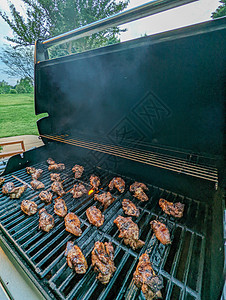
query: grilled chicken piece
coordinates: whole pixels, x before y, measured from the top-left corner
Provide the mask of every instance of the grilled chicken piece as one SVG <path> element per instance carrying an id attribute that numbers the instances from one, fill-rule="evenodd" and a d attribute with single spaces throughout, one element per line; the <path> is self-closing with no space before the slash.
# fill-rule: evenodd
<path id="1" fill-rule="evenodd" d="M 120 232 L 119 237 L 124 239 L 124 243 L 127 245 L 128 245 L 134 250 L 141 247 L 145 244 L 143 241 L 139 240 L 139 229 L 137 224 L 133 222 L 131 217 L 123 217 L 119 215 L 114 221 L 114 222 L 117 226 Z"/>
<path id="2" fill-rule="evenodd" d="M 84 185 L 80 183 L 76 183 L 72 189 L 71 192 L 73 194 L 73 198 L 78 198 L 82 196 L 82 195 L 87 193 L 87 191 Z"/>
<path id="3" fill-rule="evenodd" d="M 73 213 L 71 212 L 67 214 L 65 218 L 64 217 L 66 230 L 67 231 L 75 235 L 76 236 L 80 236 L 82 235 L 82 231 L 80 227 L 80 222 L 79 218 Z"/>
<path id="4" fill-rule="evenodd" d="M 84 274 L 86 271 L 88 267 L 87 262 L 81 250 L 77 245 L 73 245 L 73 242 L 69 241 L 68 240 L 65 252 L 65 256 L 67 257 L 67 263 L 70 268 L 74 269 L 77 274 Z"/>
<path id="5" fill-rule="evenodd" d="M 133 183 L 130 187 L 130 192 L 134 192 L 134 197 L 135 197 L 140 200 L 143 201 L 148 201 L 148 197 L 144 191 L 144 190 L 148 190 L 147 186 L 145 184 L 137 182 Z"/>
<path id="6" fill-rule="evenodd" d="M 4 184 L 5 180 L 5 178 L 1 177 L 0 178 L 0 187 Z"/>
<path id="7" fill-rule="evenodd" d="M 2 193 L 4 194 L 8 194 L 12 192 L 15 187 L 13 182 L 9 182 L 5 184 L 4 184 L 2 188 Z"/>
<path id="8" fill-rule="evenodd" d="M 43 183 L 35 179 L 32 181 L 30 182 L 32 183 L 30 183 L 33 189 L 41 189 L 45 188 L 45 187 Z"/>
<path id="9" fill-rule="evenodd" d="M 82 176 L 84 169 L 84 167 L 79 165 L 75 165 L 72 169 L 72 170 L 74 173 L 75 179 L 80 178 Z"/>
<path id="10" fill-rule="evenodd" d="M 64 189 L 63 191 L 63 186 L 61 182 L 55 181 L 54 181 L 51 186 L 52 191 L 56 193 L 58 196 L 62 197 L 65 193 Z"/>
<path id="11" fill-rule="evenodd" d="M 90 207 L 86 210 L 86 214 L 88 219 L 91 224 L 97 227 L 99 227 L 103 225 L 104 221 L 104 217 L 101 212 L 98 208 L 95 207 L 97 206 L 92 206 Z"/>
<path id="12" fill-rule="evenodd" d="M 30 216 L 36 213 L 38 208 L 37 204 L 33 201 L 27 200 L 23 200 L 21 204 L 21 210 L 26 214 L 29 216 Z"/>
<path id="13" fill-rule="evenodd" d="M 54 160 L 52 158 L 48 158 L 47 161 L 48 164 L 51 165 L 56 164 Z"/>
<path id="14" fill-rule="evenodd" d="M 123 199 L 122 203 L 122 207 L 124 211 L 125 214 L 132 216 L 139 217 L 140 213 L 139 209 L 137 208 L 133 202 L 127 199 Z"/>
<path id="15" fill-rule="evenodd" d="M 94 190 L 98 190 L 98 188 L 100 185 L 100 178 L 98 176 L 92 175 L 90 177 L 90 183 Z"/>
<path id="16" fill-rule="evenodd" d="M 138 264 L 135 271 L 133 275 L 134 282 L 137 287 L 141 289 L 144 295 L 146 300 L 150 300 L 159 298 L 163 298 L 160 290 L 163 288 L 163 281 L 162 276 L 157 276 L 154 271 L 151 264 L 149 257 L 147 253 L 145 253 L 140 256 Z"/>
<path id="17" fill-rule="evenodd" d="M 150 223 L 156 237 L 162 244 L 166 245 L 171 243 L 170 234 L 168 229 L 165 224 L 162 223 L 158 221 L 154 220 L 155 221 L 151 221 Z"/>
<path id="18" fill-rule="evenodd" d="M 21 196 L 27 188 L 27 185 L 22 185 L 22 186 L 14 188 L 10 193 L 9 195 L 11 199 L 17 199 L 21 197 Z"/>
<path id="19" fill-rule="evenodd" d="M 45 208 L 44 208 L 39 211 L 39 229 L 41 229 L 46 232 L 49 232 L 54 226 L 54 219 L 52 215 L 48 214 Z"/>
<path id="20" fill-rule="evenodd" d="M 94 200 L 96 200 L 100 202 L 102 202 L 100 203 L 104 206 L 104 210 L 106 210 L 115 200 L 115 199 L 111 194 L 110 192 L 106 192 L 106 193 L 99 194 L 95 194 L 94 196 Z"/>
<path id="21" fill-rule="evenodd" d="M 113 190 L 114 186 L 120 193 L 123 193 L 125 189 L 125 182 L 122 178 L 118 177 L 114 177 L 110 182 L 108 186 L 109 188 L 109 190 Z"/>
<path id="22" fill-rule="evenodd" d="M 26 167 L 26 170 L 29 175 L 35 173 L 36 169 L 33 167 Z"/>
<path id="23" fill-rule="evenodd" d="M 65 201 L 62 199 L 56 199 L 55 202 L 54 206 L 54 210 L 55 214 L 56 214 L 61 217 L 65 217 L 65 216 L 67 213 L 67 207 Z"/>
<path id="24" fill-rule="evenodd" d="M 57 163 L 53 164 L 50 164 L 48 168 L 49 171 L 63 171 L 65 169 L 65 165 L 63 163 L 55 164 Z"/>
<path id="25" fill-rule="evenodd" d="M 32 179 L 36 179 L 36 180 L 42 175 L 43 171 L 42 169 L 38 169 L 33 173 L 31 174 L 32 178 Z"/>
<path id="26" fill-rule="evenodd" d="M 159 203 L 160 206 L 165 213 L 169 215 L 172 215 L 173 217 L 180 218 L 183 216 L 184 208 L 185 205 L 179 202 L 175 203 L 169 202 L 164 199 L 160 198 Z"/>
<path id="27" fill-rule="evenodd" d="M 46 203 L 46 204 L 50 204 L 52 200 L 53 195 L 52 194 L 51 192 L 46 191 L 42 191 L 39 195 L 40 199 Z"/>
<path id="28" fill-rule="evenodd" d="M 60 174 L 58 173 L 51 173 L 50 176 L 51 181 L 56 181 L 61 182 Z"/>
<path id="29" fill-rule="evenodd" d="M 94 271 L 99 273 L 96 278 L 103 284 L 107 284 L 112 276 L 113 273 L 115 272 L 116 268 L 114 264 L 114 249 L 111 242 L 106 242 L 104 243 L 97 241 L 94 246 L 94 248 L 92 251 L 92 266 L 94 267 Z"/>

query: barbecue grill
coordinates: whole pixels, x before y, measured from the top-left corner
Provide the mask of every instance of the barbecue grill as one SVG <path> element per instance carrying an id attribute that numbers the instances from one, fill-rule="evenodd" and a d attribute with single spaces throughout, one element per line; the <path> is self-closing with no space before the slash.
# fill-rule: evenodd
<path id="1" fill-rule="evenodd" d="M 41 180 L 45 185 L 45 189 L 50 189 L 51 183 L 46 159 L 50 157 L 59 162 L 65 163 L 66 168 L 61 174 L 66 193 L 63 197 L 70 212 L 75 212 L 81 222 L 82 236 L 77 238 L 65 231 L 63 219 L 53 213 L 53 205 L 46 206 L 38 197 L 39 192 L 29 187 L 20 199 L 12 200 L 0 193 L 0 240 L 25 271 L 46 299 L 144 299 L 144 295 L 134 284 L 133 277 L 140 255 L 146 251 L 149 255 L 155 272 L 163 277 L 164 285 L 162 293 L 164 299 L 219 299 L 222 294 L 224 279 L 224 259 L 223 214 L 224 210 L 223 169 L 224 90 L 223 86 L 224 70 L 222 59 L 225 52 L 225 19 L 216 20 L 81 53 L 49 60 L 47 48 L 95 32 L 100 29 L 121 24 L 176 5 L 176 1 L 155 1 L 144 6 L 44 42 L 36 42 L 35 71 L 35 114 L 48 113 L 47 117 L 42 118 L 36 123 L 45 146 L 11 157 L 4 172 L 5 182 L 12 181 L 17 187 L 22 183 L 30 184 L 31 178 L 24 167 L 30 166 L 43 169 Z M 76 164 L 81 164 L 86 169 L 79 180 L 90 191 L 89 178 L 92 173 L 100 177 L 101 185 L 98 193 L 108 192 L 108 185 L 113 176 L 122 177 L 126 183 L 125 193 L 112 192 L 116 200 L 105 211 L 94 198 L 95 191 L 74 200 L 70 191 L 75 183 L 72 168 Z M 118 215 L 124 215 L 121 203 L 124 198 L 132 200 L 140 210 L 140 217 L 134 219 L 140 230 L 140 239 L 146 242 L 142 249 L 132 250 L 118 237 L 119 231 L 113 222 Z M 107 286 L 98 281 L 91 265 L 91 252 L 96 241 L 112 242 L 115 250 L 114 262 L 117 269 Z M 55 226 L 48 234 L 38 230 L 38 214 L 31 217 L 25 216 L 20 209 L 22 199 L 34 200 L 40 209 L 45 206 L 48 212 L 54 216 Z M 78 275 L 68 267 L 64 255 L 66 244 L 69 239 L 80 247 L 88 262 L 88 271 L 83 275 Z M 163 213 L 158 204 L 160 198 L 185 204 L 184 216 L 180 219 L 176 219 Z M 166 224 L 171 234 L 172 245 L 163 245 L 156 239 L 149 222 L 157 219 Z M 89 223 L 85 211 L 95 203 L 105 216 L 105 224 L 98 229 Z M 128 188 L 135 181 L 144 182 L 148 187 L 149 202 L 142 202 L 133 197 Z"/>

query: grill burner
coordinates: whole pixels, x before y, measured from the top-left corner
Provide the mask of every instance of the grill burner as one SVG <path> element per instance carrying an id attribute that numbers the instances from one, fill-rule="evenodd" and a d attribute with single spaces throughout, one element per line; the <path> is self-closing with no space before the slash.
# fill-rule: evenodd
<path id="1" fill-rule="evenodd" d="M 74 175 L 71 169 L 76 162 L 65 162 L 66 169 L 61 174 L 66 194 L 62 197 L 65 201 L 69 212 L 75 212 L 81 222 L 82 236 L 77 238 L 64 230 L 64 219 L 54 214 L 53 203 L 46 207 L 38 196 L 39 192 L 28 188 L 20 199 L 13 200 L 0 193 L 0 225 L 3 233 L 12 243 L 16 247 L 18 256 L 23 258 L 25 267 L 28 264 L 44 289 L 52 292 L 51 297 L 62 299 L 143 299 L 141 292 L 134 284 L 132 277 L 141 254 L 147 251 L 153 264 L 155 272 L 162 275 L 164 280 L 164 286 L 162 293 L 164 299 L 201 299 L 207 227 L 211 219 L 212 214 L 207 204 L 200 202 L 148 184 L 149 191 L 147 193 L 150 199 L 146 202 L 142 202 L 133 197 L 128 191 L 130 185 L 136 180 L 98 168 L 91 169 L 86 167 L 82 177 L 77 181 L 83 183 L 88 190 L 90 189 L 89 176 L 93 173 L 101 178 L 100 193 L 108 191 L 108 184 L 113 177 L 122 177 L 126 183 L 126 188 L 123 195 L 116 191 L 112 193 L 116 200 L 103 212 L 103 207 L 94 198 L 94 193 L 74 200 L 70 192 L 75 182 Z M 145 241 L 145 245 L 140 249 L 134 251 L 129 247 L 125 246 L 122 239 L 118 238 L 119 232 L 113 222 L 118 215 L 124 215 L 121 203 L 124 198 L 132 200 L 140 210 L 140 216 L 132 220 L 138 224 L 140 231 L 140 239 Z M 115 250 L 115 261 L 116 270 L 108 285 L 104 286 L 96 278 L 96 274 L 91 266 L 91 252 L 96 241 L 107 242 L 111 241 Z M 45 207 L 48 213 L 53 214 L 55 221 L 55 226 L 48 234 L 38 230 L 38 214 L 31 217 L 24 215 L 20 208 L 21 201 L 25 199 L 32 200 L 37 204 L 39 209 Z M 79 275 L 73 272 L 67 265 L 64 255 L 66 244 L 70 240 L 74 241 L 81 249 L 86 258 L 89 267 L 85 275 Z M 172 202 L 180 202 L 186 205 L 183 218 L 176 220 L 172 217 L 164 214 L 158 203 L 160 197 Z M 151 230 L 150 221 L 156 219 L 166 224 L 170 232 L 172 244 L 167 246 L 160 244 Z M 104 225 L 98 228 L 90 224 L 86 215 L 86 209 L 94 204 L 102 211 L 105 218 Z M 15 176 L 28 183 L 32 180 L 24 168 L 5 176 L 6 182 L 12 181 L 17 187 L 21 184 Z M 41 180 L 45 185 L 45 189 L 50 191 L 51 183 L 47 162 L 41 162 L 32 167 L 44 169 Z"/>

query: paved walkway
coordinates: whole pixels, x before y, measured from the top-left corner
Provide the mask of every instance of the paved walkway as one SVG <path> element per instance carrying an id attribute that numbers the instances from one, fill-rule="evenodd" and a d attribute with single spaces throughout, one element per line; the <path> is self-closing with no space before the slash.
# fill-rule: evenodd
<path id="1" fill-rule="evenodd" d="M 8 142 L 20 140 L 23 140 L 24 142 L 25 149 L 26 151 L 34 147 L 39 147 L 43 145 L 43 143 L 41 139 L 38 138 L 40 137 L 33 135 L 25 135 L 21 136 L 16 136 L 12 137 L 0 138 L 0 144 L 4 142 Z M 14 144 L 12 145 L 5 145 L 1 151 L 1 152 L 5 152 L 21 150 L 21 144 Z"/>

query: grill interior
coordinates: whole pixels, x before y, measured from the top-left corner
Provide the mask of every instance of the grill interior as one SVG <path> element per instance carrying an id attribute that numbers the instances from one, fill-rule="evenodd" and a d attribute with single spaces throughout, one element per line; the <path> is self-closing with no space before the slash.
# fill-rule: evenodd
<path id="1" fill-rule="evenodd" d="M 54 200 L 47 207 L 38 197 L 39 192 L 28 188 L 19 200 L 12 200 L 0 193 L 0 225 L 3 233 L 13 244 L 17 250 L 17 254 L 24 259 L 37 276 L 42 287 L 51 292 L 53 297 L 63 299 L 144 299 L 143 293 L 134 285 L 132 278 L 140 255 L 146 251 L 149 253 L 155 271 L 164 277 L 164 286 L 162 293 L 164 299 L 200 299 L 203 281 L 207 229 L 212 219 L 212 209 L 205 203 L 147 184 L 149 190 L 148 195 L 150 200 L 146 202 L 141 202 L 132 196 L 128 190 L 129 186 L 136 180 L 117 174 L 126 181 L 126 189 L 124 193 L 112 192 L 117 200 L 104 211 L 105 220 L 103 225 L 98 229 L 88 222 L 85 212 L 88 207 L 95 204 L 103 213 L 103 209 L 99 202 L 93 200 L 93 194 L 84 196 L 78 199 L 73 199 L 70 191 L 75 183 L 72 167 L 76 162 L 65 161 L 66 169 L 62 174 L 63 184 L 66 194 L 62 197 L 65 201 L 69 212 L 75 212 L 81 222 L 82 236 L 78 238 L 65 231 L 64 220 L 52 212 Z M 140 231 L 140 239 L 146 242 L 142 248 L 135 251 L 125 245 L 122 239 L 118 237 L 119 231 L 113 221 L 119 215 L 125 216 L 120 203 L 125 198 L 132 200 L 139 208 L 141 213 L 139 218 L 132 218 L 138 224 Z M 115 250 L 115 257 L 114 261 L 117 269 L 109 283 L 105 286 L 98 281 L 91 265 L 91 253 L 94 243 L 98 241 L 111 241 Z M 38 230 L 38 214 L 30 217 L 23 214 L 19 207 L 23 198 L 35 201 L 40 209 L 45 206 L 47 211 L 54 216 L 55 226 L 48 234 Z M 79 275 L 73 272 L 67 265 L 64 255 L 66 244 L 70 240 L 74 241 L 82 250 L 87 260 L 89 267 L 85 275 Z M 89 178 L 92 173 L 99 176 L 102 184 L 99 192 L 108 191 L 108 183 L 116 175 L 99 167 L 95 168 L 85 167 L 83 175 L 79 180 L 90 190 Z M 160 197 L 173 202 L 179 201 L 185 204 L 184 216 L 178 220 L 163 213 L 157 202 Z M 158 219 L 166 224 L 171 233 L 172 245 L 163 246 L 154 236 L 149 223 L 153 219 Z M 11 181 L 17 186 L 22 185 L 15 177 L 29 184 L 31 179 L 24 168 L 5 176 L 6 182 Z M 44 171 L 40 180 L 45 184 L 45 189 L 50 190 L 51 183 L 48 168 L 46 161 L 32 165 L 36 168 L 40 168 Z"/>

